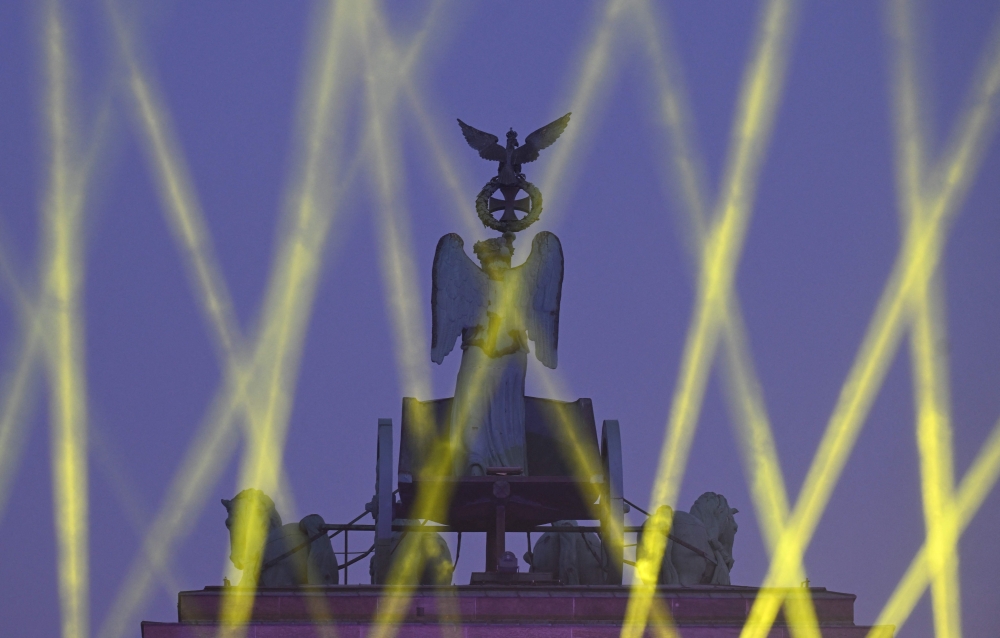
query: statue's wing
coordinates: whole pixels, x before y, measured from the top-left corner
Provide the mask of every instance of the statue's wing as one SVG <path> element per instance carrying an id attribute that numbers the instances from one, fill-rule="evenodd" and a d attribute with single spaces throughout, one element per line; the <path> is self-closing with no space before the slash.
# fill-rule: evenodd
<path id="1" fill-rule="evenodd" d="M 526 262 L 514 270 L 517 274 L 517 282 L 520 288 L 521 304 L 524 314 L 524 320 L 529 339 L 535 343 L 535 356 L 544 366 L 555 369 L 557 364 L 559 314 L 563 273 L 563 255 L 559 239 L 552 233 L 545 231 L 536 235 L 532 243 L 532 250 Z"/>
<path id="2" fill-rule="evenodd" d="M 473 149 L 477 150 L 482 158 L 493 161 L 506 161 L 506 151 L 498 142 L 498 137 L 465 124 L 462 120 L 458 119 L 462 132 L 467 142 Z"/>
<path id="3" fill-rule="evenodd" d="M 523 145 L 516 149 L 513 154 L 512 160 L 515 165 L 535 161 L 539 155 L 539 151 L 553 144 L 567 127 L 572 113 L 567 114 L 535 131 L 527 136 Z"/>
<path id="4" fill-rule="evenodd" d="M 463 240 L 459 235 L 452 233 L 444 236 L 439 240 L 434 259 L 432 281 L 432 361 L 439 364 L 453 348 L 456 340 L 463 330 L 478 325 L 488 303 L 489 285 L 488 277 L 465 253 Z"/>

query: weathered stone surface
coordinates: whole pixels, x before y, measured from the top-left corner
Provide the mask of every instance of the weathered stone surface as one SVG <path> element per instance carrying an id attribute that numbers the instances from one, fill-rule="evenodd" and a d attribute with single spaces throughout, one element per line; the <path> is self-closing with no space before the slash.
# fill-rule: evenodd
<path id="1" fill-rule="evenodd" d="M 251 488 L 242 491 L 231 500 L 221 499 L 227 511 L 226 526 L 230 534 L 230 559 L 236 568 L 243 571 L 242 585 L 251 587 L 258 583 L 261 587 L 292 587 L 304 584 L 333 585 L 339 582 L 338 562 L 324 528 L 325 522 L 317 513 L 306 516 L 297 524 L 283 524 L 271 498 L 259 490 Z M 245 548 L 252 549 L 244 555 Z"/>
<path id="2" fill-rule="evenodd" d="M 692 505 L 690 512 L 676 511 L 667 506 L 661 506 L 643 525 L 643 529 L 637 538 L 637 556 L 642 559 L 644 552 L 643 534 L 659 533 L 659 541 L 664 548 L 658 581 L 662 585 L 731 585 L 730 572 L 734 564 L 733 553 L 734 538 L 738 528 L 734 516 L 739 510 L 730 507 L 724 495 L 706 491 Z M 662 537 L 669 526 L 669 540 Z"/>
<path id="3" fill-rule="evenodd" d="M 528 638 L 560 636 L 567 638 L 618 638 L 629 596 L 629 588 L 612 586 L 503 588 L 473 587 L 423 587 L 414 592 L 401 619 L 399 638 L 476 638 L 492 636 L 499 638 Z M 339 587 L 260 591 L 256 597 L 247 638 L 335 636 L 339 638 L 364 638 L 380 610 L 386 610 L 391 599 L 406 592 L 396 589 L 355 585 Z M 737 637 L 759 591 L 755 587 L 659 587 L 658 599 L 671 612 L 680 635 L 685 638 Z M 200 638 L 215 635 L 224 588 L 212 587 L 179 594 L 179 623 L 142 623 L 143 638 Z M 856 596 L 818 588 L 789 590 L 789 596 L 811 595 L 823 638 L 863 638 L 871 628 L 854 625 L 853 604 Z M 780 615 L 769 637 L 786 638 L 791 636 Z M 893 636 L 888 627 L 882 636 Z M 645 635 L 656 636 L 652 627 Z M 236 587 L 230 593 L 241 595 Z"/>

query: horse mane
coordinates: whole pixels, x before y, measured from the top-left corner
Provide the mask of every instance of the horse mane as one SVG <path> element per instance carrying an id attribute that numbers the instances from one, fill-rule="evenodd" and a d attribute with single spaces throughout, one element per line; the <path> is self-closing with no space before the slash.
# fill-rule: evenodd
<path id="1" fill-rule="evenodd" d="M 718 539 L 720 532 L 720 524 L 725 518 L 732 516 L 728 503 L 723 495 L 712 492 L 705 492 L 696 500 L 690 509 L 690 514 L 699 519 L 705 526 L 711 539 Z"/>
<path id="2" fill-rule="evenodd" d="M 269 527 L 276 527 L 280 528 L 283 525 L 282 520 L 276 509 L 275 505 L 272 499 L 259 489 L 249 488 L 238 493 L 232 500 L 235 502 L 244 499 L 252 499 L 262 509 L 268 513 Z"/>

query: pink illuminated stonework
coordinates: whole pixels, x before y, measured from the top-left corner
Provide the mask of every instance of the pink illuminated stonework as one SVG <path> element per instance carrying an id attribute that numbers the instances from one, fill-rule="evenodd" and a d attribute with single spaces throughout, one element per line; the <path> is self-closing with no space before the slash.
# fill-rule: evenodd
<path id="1" fill-rule="evenodd" d="M 412 592 L 398 627 L 398 638 L 618 638 L 629 598 L 628 587 L 462 587 L 420 588 Z M 376 586 L 343 586 L 294 590 L 266 590 L 257 593 L 246 638 L 364 638 L 385 609 L 390 598 L 410 593 Z M 681 638 L 737 638 L 758 592 L 757 587 L 660 587 L 657 597 L 670 612 Z M 179 594 L 177 623 L 143 622 L 142 638 L 207 638 L 216 636 L 224 588 L 210 587 L 200 591 L 183 592 Z M 872 628 L 854 625 L 854 595 L 813 588 L 788 590 L 788 596 L 811 595 L 823 638 L 865 638 Z M 780 614 L 768 637 L 783 638 L 792 636 Z M 893 631 L 887 627 L 875 636 L 891 638 Z M 650 626 L 645 633 L 651 638 L 658 636 L 658 628 Z M 227 588 L 233 595 L 244 595 L 236 588 Z"/>

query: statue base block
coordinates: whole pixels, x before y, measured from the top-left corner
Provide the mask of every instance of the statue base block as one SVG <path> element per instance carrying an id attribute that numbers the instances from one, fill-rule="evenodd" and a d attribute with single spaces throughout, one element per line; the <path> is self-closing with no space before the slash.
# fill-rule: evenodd
<path id="1" fill-rule="evenodd" d="M 472 572 L 469 585 L 476 586 L 504 585 L 511 586 L 546 586 L 551 587 L 560 585 L 559 581 L 553 578 L 552 574 L 547 572 L 515 572 L 511 573 L 497 572 Z"/>
<path id="2" fill-rule="evenodd" d="M 363 638 L 395 603 L 402 603 L 397 636 L 405 638 L 619 638 L 630 592 L 628 586 L 525 586 L 495 585 L 448 587 L 393 588 L 378 586 L 355 585 L 328 587 L 310 587 L 294 590 L 260 590 L 254 598 L 250 624 L 245 635 L 249 638 L 303 638 L 310 637 Z M 656 598 L 661 609 L 669 610 L 681 638 L 737 638 L 759 590 L 751 587 L 700 587 L 658 587 Z M 142 638 L 206 638 L 218 635 L 220 610 L 225 596 L 248 596 L 252 594 L 237 587 L 208 587 L 203 590 L 179 593 L 178 623 L 142 622 Z M 854 595 L 813 588 L 788 589 L 788 596 L 811 596 L 815 609 L 823 638 L 866 638 L 872 628 L 854 625 Z M 788 638 L 792 635 L 781 614 L 768 636 L 772 638 Z M 892 627 L 882 627 L 873 636 L 892 638 Z M 653 638 L 660 632 L 652 625 L 644 635 Z"/>

